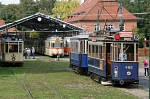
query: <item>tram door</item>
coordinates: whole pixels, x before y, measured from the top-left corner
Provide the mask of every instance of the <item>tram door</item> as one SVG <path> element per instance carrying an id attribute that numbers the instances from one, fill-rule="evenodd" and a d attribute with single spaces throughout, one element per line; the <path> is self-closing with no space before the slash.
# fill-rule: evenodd
<path id="1" fill-rule="evenodd" d="M 106 71 L 107 75 L 106 73 L 107 77 L 109 75 L 111 75 L 111 64 L 110 51 L 111 53 L 110 49 L 111 43 L 106 43 L 106 69 L 107 73 Z"/>

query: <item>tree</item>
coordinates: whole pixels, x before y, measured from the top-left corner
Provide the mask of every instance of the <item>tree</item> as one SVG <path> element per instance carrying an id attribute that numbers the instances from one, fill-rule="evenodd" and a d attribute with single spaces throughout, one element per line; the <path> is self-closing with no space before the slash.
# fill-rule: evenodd
<path id="1" fill-rule="evenodd" d="M 1 19 L 2 19 L 8 22 L 12 22 L 23 17 L 21 17 L 22 13 L 20 7 L 18 4 L 9 4 L 11 5 L 4 6 L 2 10 L 1 11 Z"/>
<path id="2" fill-rule="evenodd" d="M 36 2 L 33 0 L 20 0 L 20 6 L 24 15 L 24 17 L 28 16 L 32 14 L 36 14 L 34 13 L 38 12 L 38 10 Z"/>
<path id="3" fill-rule="evenodd" d="M 38 7 L 38 12 L 40 12 L 46 14 L 52 14 L 52 8 L 53 8 L 56 1 L 57 0 L 37 0 L 36 3 Z"/>
<path id="4" fill-rule="evenodd" d="M 32 38 L 39 38 L 40 37 L 40 33 L 36 32 L 30 32 L 29 37 Z"/>
<path id="5" fill-rule="evenodd" d="M 145 37 L 144 33 L 140 32 L 139 29 L 140 28 L 134 27 L 133 26 L 132 32 L 135 34 L 139 35 L 139 47 L 143 47 L 143 41 L 145 38 Z"/>
<path id="6" fill-rule="evenodd" d="M 60 0 L 62 1 L 57 1 L 55 4 L 55 6 L 52 10 L 53 16 L 56 18 L 58 18 L 59 15 L 61 20 L 62 20 L 66 19 L 68 15 L 72 13 L 80 4 L 79 0 Z"/>

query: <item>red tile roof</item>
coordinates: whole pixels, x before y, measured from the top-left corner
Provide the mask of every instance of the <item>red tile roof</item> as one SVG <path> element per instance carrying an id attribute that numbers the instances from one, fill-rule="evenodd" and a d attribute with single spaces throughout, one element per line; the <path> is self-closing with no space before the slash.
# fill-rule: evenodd
<path id="1" fill-rule="evenodd" d="M 71 16 L 73 17 L 71 18 L 70 19 L 68 15 L 68 18 L 64 21 L 69 22 L 80 20 L 97 20 L 98 12 L 98 8 L 100 12 L 100 18 L 98 19 L 102 20 L 106 20 L 105 19 L 109 20 L 118 19 L 118 20 L 120 19 L 119 14 L 120 14 L 120 10 L 119 8 L 120 4 L 114 0 L 87 0 L 79 6 L 73 13 Z M 133 15 L 123 7 L 122 8 L 122 15 L 123 13 L 122 19 L 127 19 L 131 20 L 129 19 L 135 20 L 133 19 L 137 20 L 138 18 Z"/>
<path id="2" fill-rule="evenodd" d="M 9 27 L 8 32 L 12 32 L 17 31 L 15 32 L 19 31 L 14 27 L 11 28 L 10 29 Z"/>

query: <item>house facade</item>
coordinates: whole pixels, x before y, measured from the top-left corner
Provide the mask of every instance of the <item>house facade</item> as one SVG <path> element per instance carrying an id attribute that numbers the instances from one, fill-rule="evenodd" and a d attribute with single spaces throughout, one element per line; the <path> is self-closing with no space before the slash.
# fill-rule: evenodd
<path id="1" fill-rule="evenodd" d="M 119 29 L 121 25 L 120 25 L 122 22 L 122 31 L 127 32 L 132 32 L 132 29 L 136 27 L 137 27 L 137 23 L 138 19 L 137 17 L 133 15 L 123 7 L 122 6 L 122 10 L 120 10 L 120 4 L 115 0 L 84 0 L 84 2 L 70 15 L 65 20 L 65 21 L 80 27 L 84 28 L 84 31 L 88 33 L 93 33 L 95 31 L 100 30 L 115 29 Z M 120 14 L 121 13 L 123 14 Z"/>

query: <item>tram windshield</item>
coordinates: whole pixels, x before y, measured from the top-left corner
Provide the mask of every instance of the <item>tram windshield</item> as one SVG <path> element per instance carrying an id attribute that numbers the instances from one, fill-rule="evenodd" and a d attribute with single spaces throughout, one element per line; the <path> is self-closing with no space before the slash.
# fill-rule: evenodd
<path id="1" fill-rule="evenodd" d="M 5 50 L 6 54 L 8 51 L 8 53 L 11 52 L 9 53 L 14 52 L 16 52 L 19 53 L 17 52 L 21 53 L 22 51 L 22 42 L 8 42 L 10 43 L 6 42 L 5 45 Z"/>
<path id="2" fill-rule="evenodd" d="M 131 43 L 133 44 L 127 43 L 113 43 L 115 44 L 111 44 L 111 60 L 114 61 L 138 61 L 138 44 L 136 43 Z"/>
<path id="3" fill-rule="evenodd" d="M 52 43 L 51 47 L 54 48 L 62 48 L 63 46 L 63 44 L 61 43 Z"/>

